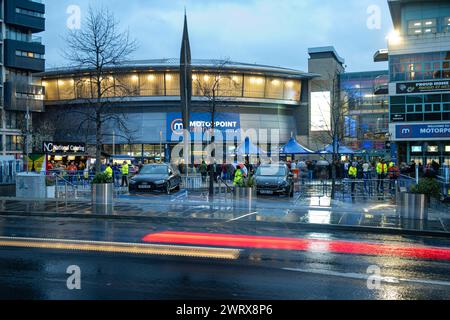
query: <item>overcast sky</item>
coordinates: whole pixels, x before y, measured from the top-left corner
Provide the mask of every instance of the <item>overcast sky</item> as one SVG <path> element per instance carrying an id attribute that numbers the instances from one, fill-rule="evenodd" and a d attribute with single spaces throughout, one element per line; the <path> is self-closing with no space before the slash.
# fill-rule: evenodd
<path id="1" fill-rule="evenodd" d="M 139 49 L 133 55 L 132 59 L 178 58 L 180 53 L 184 7 L 187 8 L 191 46 L 193 58 L 230 58 L 234 61 L 289 67 L 307 71 L 307 49 L 311 47 L 332 45 L 346 61 L 348 71 L 378 70 L 387 68 L 385 63 L 373 63 L 373 55 L 377 49 L 386 47 L 386 35 L 393 29 L 386 0 L 125 0 L 46 0 L 46 31 L 42 34 L 47 50 L 46 56 L 48 68 L 66 65 L 61 56 L 61 51 L 64 47 L 64 35 L 67 31 L 67 8 L 71 5 L 79 5 L 82 19 L 89 6 L 107 6 L 115 15 L 124 29 L 129 28 L 131 35 L 139 42 Z M 381 14 L 379 29 L 376 20 L 371 19 L 374 7 L 379 9 Z M 372 23 L 370 28 L 366 25 L 369 18 Z"/>

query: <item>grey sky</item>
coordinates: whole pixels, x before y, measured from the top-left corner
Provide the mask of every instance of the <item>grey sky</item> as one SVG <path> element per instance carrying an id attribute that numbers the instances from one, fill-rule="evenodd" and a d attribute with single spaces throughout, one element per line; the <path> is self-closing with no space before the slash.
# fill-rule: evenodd
<path id="1" fill-rule="evenodd" d="M 66 12 L 68 5 L 78 5 L 81 9 L 82 18 L 89 5 L 99 6 L 103 2 L 116 16 L 124 28 L 129 28 L 131 34 L 139 42 L 139 48 L 132 58 L 137 59 L 175 58 L 179 56 L 181 40 L 184 7 L 187 7 L 192 52 L 193 58 L 222 58 L 229 57 L 235 61 L 266 64 L 307 70 L 307 47 L 333 45 L 346 62 L 349 71 L 377 70 L 387 68 L 386 64 L 373 62 L 373 54 L 378 49 L 386 47 L 386 36 L 392 28 L 392 24 L 386 0 L 125 0 L 46 0 L 47 30 L 42 34 L 47 48 L 47 67 L 54 67 L 66 64 L 60 55 L 64 45 L 63 37 L 67 30 L 66 23 L 69 16 Z M 377 5 L 381 11 L 381 29 L 370 29 L 366 26 L 370 15 L 366 12 L 371 5 Z"/>

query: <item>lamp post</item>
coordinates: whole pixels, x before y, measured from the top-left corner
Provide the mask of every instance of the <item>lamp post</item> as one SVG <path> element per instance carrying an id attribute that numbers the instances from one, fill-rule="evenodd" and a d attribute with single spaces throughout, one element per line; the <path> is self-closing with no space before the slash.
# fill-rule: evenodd
<path id="1" fill-rule="evenodd" d="M 27 173 L 29 173 L 29 133 L 30 117 L 29 106 L 27 103 L 26 109 L 26 113 L 25 117 L 26 121 L 26 132 L 25 141 L 26 155 L 27 169 Z"/>
<path id="2" fill-rule="evenodd" d="M 159 151 L 160 156 L 158 157 L 160 157 L 160 161 L 161 163 L 163 162 L 162 159 L 162 137 L 163 133 L 161 129 L 160 132 L 160 153 Z"/>

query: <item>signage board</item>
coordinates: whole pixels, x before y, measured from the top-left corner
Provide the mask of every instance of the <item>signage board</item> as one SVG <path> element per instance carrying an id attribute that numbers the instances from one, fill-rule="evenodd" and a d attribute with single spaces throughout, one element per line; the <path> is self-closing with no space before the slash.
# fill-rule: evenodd
<path id="1" fill-rule="evenodd" d="M 237 113 L 215 113 L 215 123 L 214 128 L 224 133 L 229 130 L 240 130 L 240 115 Z M 167 141 L 178 142 L 183 135 L 183 123 L 181 113 L 171 112 L 173 113 L 167 113 Z M 211 129 L 212 125 L 211 120 L 211 113 L 190 113 L 190 125 L 189 129 L 192 140 L 194 137 L 194 133 L 199 132 L 203 133 Z"/>
<path id="2" fill-rule="evenodd" d="M 398 83 L 396 85 L 396 94 L 410 94 L 425 93 L 441 91 L 450 91 L 450 80 L 437 80 L 435 81 L 408 82 Z"/>
<path id="3" fill-rule="evenodd" d="M 58 142 L 54 142 L 44 141 L 43 144 L 43 153 L 48 154 L 81 154 L 86 153 L 86 145 L 83 143 L 76 143 Z"/>
<path id="4" fill-rule="evenodd" d="M 450 139 L 450 123 L 442 123 L 440 124 L 409 124 L 395 125 L 395 136 L 397 140 L 406 140 L 429 139 Z"/>

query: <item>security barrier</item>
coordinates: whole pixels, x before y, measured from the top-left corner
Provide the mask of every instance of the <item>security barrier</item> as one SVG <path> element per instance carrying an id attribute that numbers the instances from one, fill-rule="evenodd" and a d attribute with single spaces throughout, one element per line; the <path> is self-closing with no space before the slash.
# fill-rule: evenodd
<path id="1" fill-rule="evenodd" d="M 22 172 L 23 172 L 23 161 L 21 160 L 10 160 L 6 161 L 0 161 L 0 184 L 14 184 L 16 180 L 16 174 Z"/>

